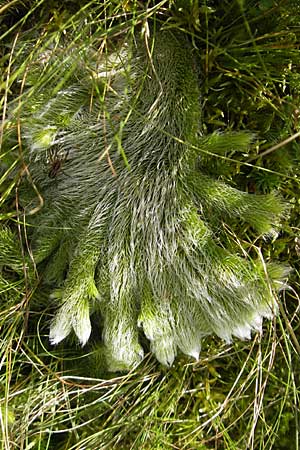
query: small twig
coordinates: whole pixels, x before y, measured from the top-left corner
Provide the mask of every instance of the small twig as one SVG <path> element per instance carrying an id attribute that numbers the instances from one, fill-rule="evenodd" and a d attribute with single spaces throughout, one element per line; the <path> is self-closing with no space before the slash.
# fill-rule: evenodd
<path id="1" fill-rule="evenodd" d="M 104 134 L 103 132 L 105 150 L 103 154 L 104 155 L 106 155 L 107 161 L 111 170 L 113 176 L 116 177 L 117 175 L 111 159 L 110 156 L 109 152 L 110 146 L 108 146 L 107 141 L 106 119 L 106 112 L 104 109 L 103 118 L 103 128 Z M 99 160 L 102 159 L 101 155 L 99 159 Z"/>
<path id="2" fill-rule="evenodd" d="M 284 308 L 280 301 L 278 303 L 280 312 L 283 318 L 289 333 L 292 341 L 295 347 L 295 349 L 299 356 L 300 356 L 300 345 L 296 335 L 290 323 Z"/>
<path id="3" fill-rule="evenodd" d="M 4 102 L 3 106 L 2 121 L 2 125 L 0 129 L 0 150 L 2 146 L 2 145 L 4 129 L 4 125 L 5 121 L 7 106 L 7 98 L 9 87 L 10 74 L 11 70 L 13 56 L 19 35 L 19 33 L 17 33 L 13 42 L 12 47 L 10 54 L 7 70 L 7 74 L 5 86 Z"/>
<path id="4" fill-rule="evenodd" d="M 277 144 L 261 153 L 247 160 L 247 163 L 252 162 L 252 161 L 271 153 L 272 152 L 282 147 L 291 142 L 299 137 L 300 137 L 300 131 L 299 131 L 286 139 Z"/>

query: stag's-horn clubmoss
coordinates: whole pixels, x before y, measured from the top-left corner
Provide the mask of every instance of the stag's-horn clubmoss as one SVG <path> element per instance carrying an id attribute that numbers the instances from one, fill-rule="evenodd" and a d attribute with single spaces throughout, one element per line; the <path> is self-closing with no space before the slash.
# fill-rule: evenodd
<path id="1" fill-rule="evenodd" d="M 91 50 L 87 64 L 79 50 L 73 49 L 60 63 L 62 72 L 77 64 L 77 68 L 58 91 L 51 80 L 40 88 L 41 97 L 31 98 L 23 115 L 23 126 L 28 163 L 32 179 L 45 203 L 35 215 L 27 214 L 39 208 L 35 189 L 29 202 L 24 183 L 23 201 L 28 221 L 32 224 L 31 243 L 35 262 L 43 268 L 43 281 L 56 286 L 57 313 L 50 326 L 50 341 L 56 345 L 74 331 L 82 345 L 88 342 L 92 327 L 101 327 L 102 338 L 110 370 L 130 369 L 144 357 L 139 335 L 142 331 L 151 343 L 151 350 L 162 364 L 171 365 L 178 351 L 198 358 L 203 337 L 213 333 L 229 342 L 233 336 L 249 339 L 251 330 L 261 330 L 262 318 L 272 316 L 275 303 L 269 278 L 264 267 L 255 261 L 233 254 L 218 241 L 210 222 L 235 217 L 247 222 L 261 233 L 269 233 L 284 208 L 276 195 L 261 196 L 244 193 L 202 173 L 197 162 L 201 152 L 231 144 L 246 146 L 252 137 L 247 133 L 232 135 L 232 140 L 220 135 L 205 138 L 201 133 L 200 79 L 192 47 L 183 32 L 159 31 L 151 39 L 138 38 L 114 54 L 104 58 Z M 47 59 L 47 66 L 58 63 L 53 54 Z M 92 315 L 102 318 L 100 323 L 89 321 Z"/>

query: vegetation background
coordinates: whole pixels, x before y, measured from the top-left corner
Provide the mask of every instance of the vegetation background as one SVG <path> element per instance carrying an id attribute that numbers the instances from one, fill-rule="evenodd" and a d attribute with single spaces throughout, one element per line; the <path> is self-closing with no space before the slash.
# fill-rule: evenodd
<path id="1" fill-rule="evenodd" d="M 10 147 L 10 131 L 7 118 L 10 105 L 27 101 L 23 95 L 38 58 L 51 42 L 54 48 L 65 41 L 90 45 L 101 35 L 105 47 L 156 17 L 171 27 L 188 33 L 198 55 L 203 110 L 202 123 L 204 132 L 249 130 L 257 136 L 248 151 L 204 155 L 201 162 L 207 172 L 244 191 L 263 194 L 277 189 L 290 207 L 282 223 L 282 230 L 276 240 L 264 241 L 242 222 L 238 233 L 242 238 L 238 245 L 247 247 L 247 242 L 254 241 L 266 260 L 270 258 L 287 263 L 293 269 L 289 281 L 289 288 L 280 295 L 280 314 L 270 322 L 265 322 L 263 336 L 255 335 L 252 341 L 236 341 L 227 346 L 212 336 L 206 339 L 198 363 L 183 356 L 177 358 L 172 368 L 166 370 L 149 354 L 140 366 L 126 374 L 109 374 L 102 372 L 98 360 L 85 372 L 88 356 L 81 348 L 65 345 L 55 349 L 48 344 L 48 322 L 53 313 L 52 308 L 40 309 L 49 293 L 29 286 L 26 274 L 22 272 L 22 259 L 17 242 L 11 242 L 9 253 L 0 247 L 1 334 L 0 349 L 1 439 L 2 449 L 157 449 L 230 449 L 234 450 L 255 449 L 299 449 L 300 346 L 299 341 L 299 260 L 300 256 L 299 213 L 300 191 L 299 181 L 300 91 L 299 58 L 300 32 L 300 7 L 297 0 L 225 1 L 178 0 L 152 1 L 122 0 L 81 2 L 77 1 L 3 1 L 0 6 L 0 78 L 2 126 L 0 130 L 1 156 L 0 199 L 2 224 L 18 233 L 21 227 L 18 212 L 18 187 L 23 174 L 21 139 L 15 148 Z M 8 272 L 4 265 L 9 258 L 15 262 L 16 272 Z"/>

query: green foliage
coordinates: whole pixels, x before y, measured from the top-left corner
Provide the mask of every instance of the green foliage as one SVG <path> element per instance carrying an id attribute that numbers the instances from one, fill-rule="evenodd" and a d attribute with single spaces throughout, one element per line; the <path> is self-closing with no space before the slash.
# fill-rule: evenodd
<path id="1" fill-rule="evenodd" d="M 65 74 L 72 68 L 59 90 L 49 85 L 51 96 L 42 84 L 38 103 L 33 96 L 23 108 L 21 123 L 28 152 L 24 153 L 32 179 L 44 201 L 41 211 L 26 220 L 31 226 L 30 239 L 35 263 L 51 261 L 45 270 L 51 280 L 60 281 L 59 310 L 51 325 L 50 341 L 56 345 L 74 330 L 81 344 L 85 345 L 91 333 L 90 314 L 98 310 L 102 318 L 102 333 L 110 371 L 132 368 L 144 356 L 139 341 L 139 327 L 151 342 L 151 349 L 162 364 L 171 365 L 179 348 L 183 353 L 199 358 L 201 337 L 215 333 L 229 342 L 233 335 L 249 339 L 251 329 L 260 329 L 262 316 L 270 317 L 275 304 L 263 268 L 256 262 L 243 260 L 215 242 L 216 238 L 208 226 L 213 212 L 221 218 L 236 217 L 249 223 L 260 233 L 272 233 L 272 228 L 284 210 L 280 200 L 273 195 L 253 196 L 203 175 L 197 166 L 198 155 L 210 149 L 217 154 L 238 147 L 244 148 L 249 141 L 248 134 L 215 135 L 201 139 L 199 91 L 194 55 L 185 35 L 174 31 L 156 31 L 152 40 L 140 41 L 136 36 L 136 50 L 130 41 L 97 67 L 96 49 L 79 50 L 73 47 L 70 55 L 65 53 L 62 65 Z M 23 202 L 21 186 L 21 204 L 26 214 L 30 213 L 36 194 L 27 203 Z M 83 63 L 88 53 L 88 67 Z"/>
<path id="2" fill-rule="evenodd" d="M 2 109 L 0 190 L 1 194 L 0 268 L 1 326 L 1 433 L 3 448 L 70 449 L 120 448 L 265 449 L 299 448 L 299 419 L 298 264 L 299 200 L 298 165 L 299 145 L 295 137 L 284 145 L 284 140 L 298 133 L 298 78 L 299 7 L 295 2 L 169 1 L 143 2 L 126 0 L 97 2 L 8 2 L 1 8 L 1 105 Z M 260 328 L 260 315 L 269 315 L 269 301 L 280 313 L 264 326 L 264 335 L 256 334 L 252 342 L 234 342 L 225 346 L 215 336 L 202 337 L 213 332 L 229 341 L 232 334 L 248 338 L 251 327 Z M 104 371 L 133 367 L 144 352 L 152 351 L 162 363 L 171 364 L 179 348 L 179 356 L 168 371 L 149 356 L 126 375 L 111 375 Z M 293 270 L 289 279 L 290 288 L 276 297 L 287 262 Z M 182 353 L 197 355 L 202 338 L 201 360 L 192 363 Z M 54 347 L 49 344 L 49 323 L 53 342 L 58 342 L 70 333 L 69 340 Z M 85 348 L 78 348 L 72 328 L 81 342 L 89 340 Z M 202 302 L 204 286 L 211 300 Z"/>

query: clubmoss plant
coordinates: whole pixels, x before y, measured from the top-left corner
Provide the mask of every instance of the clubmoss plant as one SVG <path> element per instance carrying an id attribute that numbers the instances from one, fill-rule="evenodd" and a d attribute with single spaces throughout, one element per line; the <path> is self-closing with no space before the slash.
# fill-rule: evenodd
<path id="1" fill-rule="evenodd" d="M 63 69 L 78 68 L 58 90 L 42 84 L 39 94 L 30 99 L 22 119 L 26 163 L 33 181 L 43 199 L 43 206 L 39 208 L 35 190 L 29 202 L 25 186 L 23 206 L 31 232 L 30 239 L 34 260 L 44 271 L 43 281 L 57 287 L 54 293 L 58 309 L 50 327 L 50 342 L 56 345 L 74 331 L 83 346 L 87 343 L 92 329 L 90 316 L 97 312 L 102 316 L 101 323 L 92 325 L 100 328 L 110 371 L 128 369 L 140 362 L 144 352 L 140 342 L 141 331 L 149 339 L 152 351 L 163 365 L 171 366 L 178 351 L 199 358 L 202 337 L 214 333 L 229 343 L 234 335 L 242 339 L 249 338 L 252 330 L 261 331 L 262 317 L 271 317 L 276 309 L 271 272 L 262 262 L 233 254 L 209 223 L 229 219 L 246 221 L 261 234 L 272 234 L 284 209 L 282 202 L 276 195 L 252 195 L 238 190 L 201 172 L 201 153 L 218 153 L 220 149 L 247 148 L 253 136 L 249 133 L 216 134 L 204 136 L 201 129 L 201 102 L 199 85 L 201 81 L 191 43 L 183 32 L 145 29 L 110 55 L 100 55 L 94 47 L 83 52 L 76 47 L 63 56 Z M 51 67 L 53 57 L 44 52 L 43 63 Z M 81 63 L 89 55 L 89 65 Z"/>

